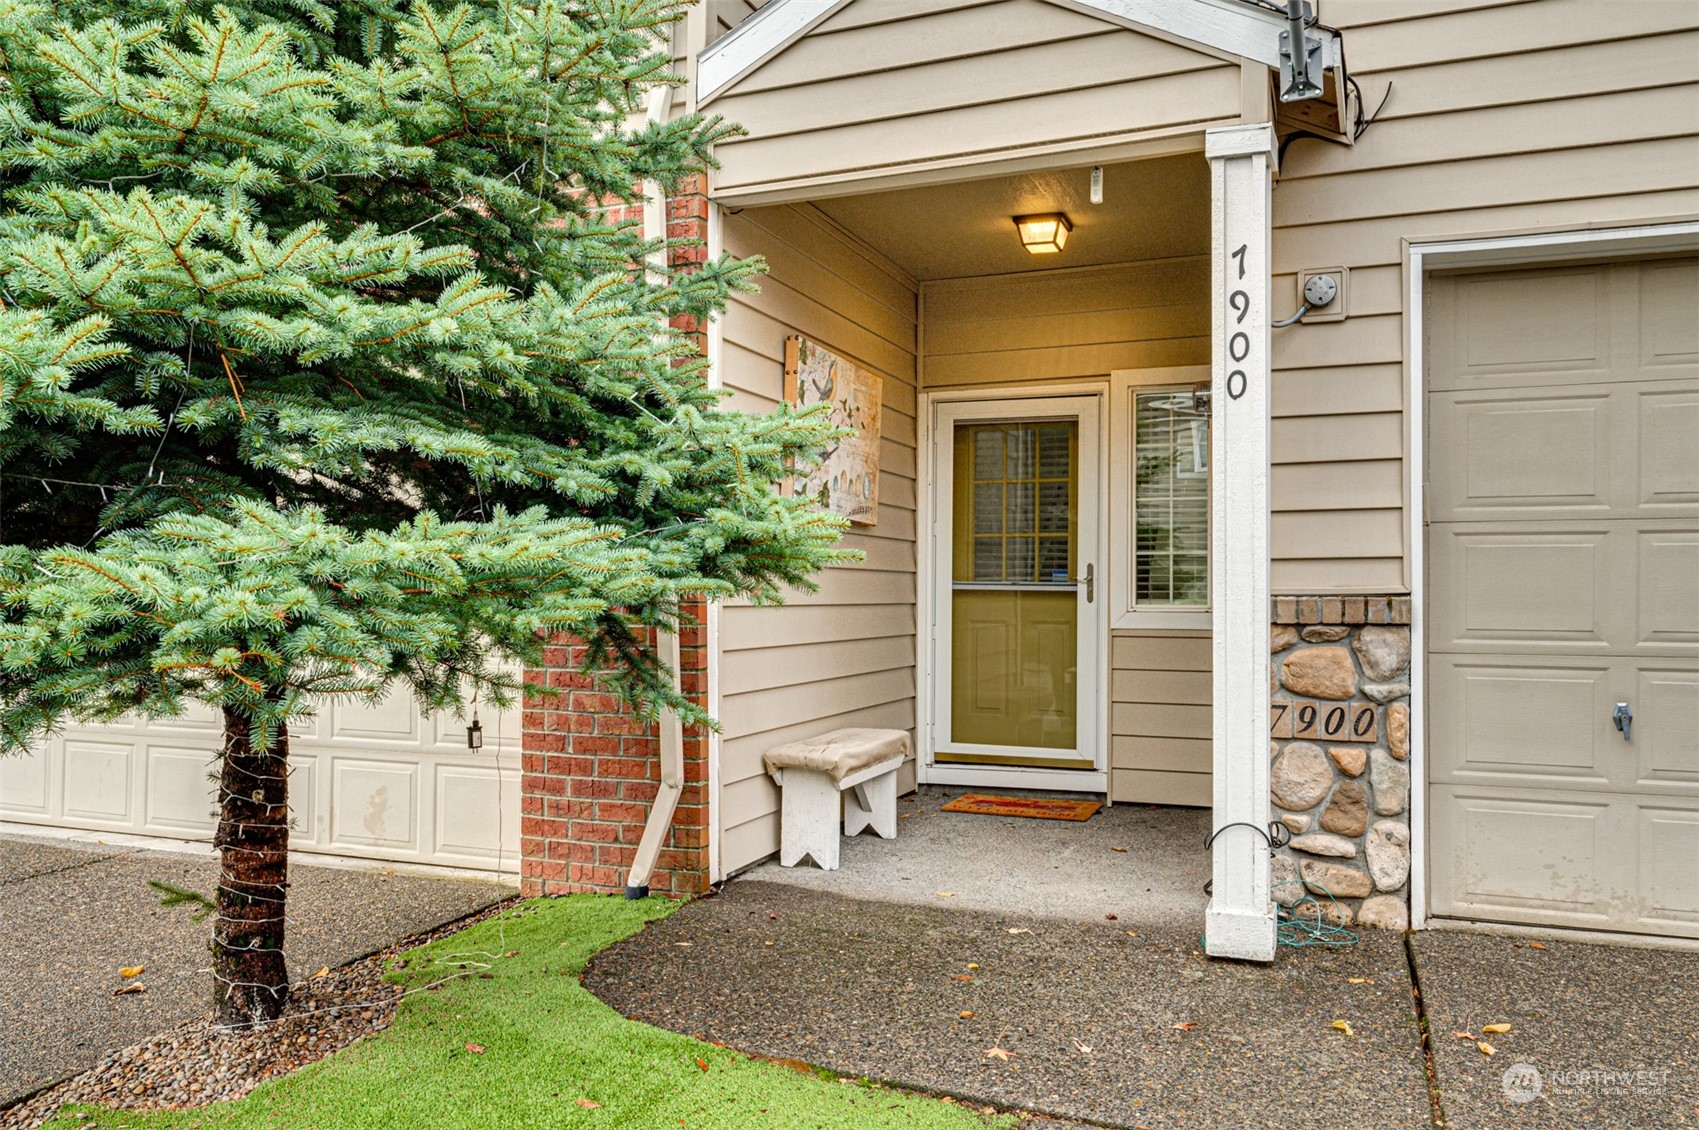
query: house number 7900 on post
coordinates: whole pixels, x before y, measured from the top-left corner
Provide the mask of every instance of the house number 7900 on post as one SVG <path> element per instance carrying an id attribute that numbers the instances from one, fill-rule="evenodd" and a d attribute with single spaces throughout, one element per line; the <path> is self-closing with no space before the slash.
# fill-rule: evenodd
<path id="1" fill-rule="evenodd" d="M 1250 354 L 1251 343 L 1248 333 L 1240 329 L 1234 328 L 1228 340 L 1227 351 L 1230 362 L 1234 364 L 1242 364 Z M 1228 302 L 1234 313 L 1233 327 L 1237 327 L 1244 323 L 1250 311 L 1251 299 L 1246 290 L 1234 288 L 1229 295 Z M 1245 394 L 1247 382 L 1246 372 L 1236 368 L 1227 373 L 1226 390 L 1230 399 L 1237 400 Z M 1229 256 L 1237 262 L 1237 277 L 1231 281 L 1243 281 L 1246 272 L 1245 259 L 1249 245 L 1242 244 Z"/>

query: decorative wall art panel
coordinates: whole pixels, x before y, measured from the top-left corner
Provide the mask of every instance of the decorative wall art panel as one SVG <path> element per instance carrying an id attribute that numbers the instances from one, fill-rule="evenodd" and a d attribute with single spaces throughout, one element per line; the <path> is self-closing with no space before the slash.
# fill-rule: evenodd
<path id="1" fill-rule="evenodd" d="M 879 456 L 882 408 L 882 376 L 865 370 L 802 336 L 790 336 L 785 343 L 785 392 L 787 401 L 801 408 L 826 405 L 831 424 L 854 431 L 831 447 L 822 463 L 792 483 L 792 490 L 814 497 L 825 507 L 857 524 L 871 526 L 877 522 Z"/>

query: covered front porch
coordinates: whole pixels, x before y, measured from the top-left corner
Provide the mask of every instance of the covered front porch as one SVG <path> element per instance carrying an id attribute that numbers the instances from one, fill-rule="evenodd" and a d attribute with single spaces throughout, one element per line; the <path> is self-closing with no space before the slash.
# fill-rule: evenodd
<path id="1" fill-rule="evenodd" d="M 709 251 L 766 260 L 760 293 L 738 298 L 707 333 L 711 370 L 738 406 L 760 411 L 860 392 L 843 414 L 870 453 L 850 474 L 848 545 L 866 559 L 825 573 L 818 593 L 796 595 L 782 608 L 728 605 L 710 610 L 710 693 L 726 729 L 715 740 L 712 835 L 719 879 L 740 873 L 777 847 L 780 793 L 761 765 L 764 751 L 846 726 L 910 731 L 916 755 L 903 784 L 1097 793 L 1113 806 L 1172 805 L 1200 809 L 1194 894 L 1213 876 L 1212 952 L 1267 961 L 1275 946 L 1268 849 L 1269 194 L 1274 136 L 1266 89 L 1244 80 L 1242 64 L 1122 32 L 1123 44 L 1168 59 L 1203 98 L 1231 91 L 1205 128 L 1166 126 L 1136 140 L 1016 162 L 1003 152 L 931 172 L 751 185 L 781 139 L 801 166 L 826 160 L 822 150 L 763 130 L 765 67 L 721 96 L 752 137 L 721 149 L 726 168 L 708 194 Z M 790 486 L 839 500 L 846 477 L 835 471 Z M 1200 850 L 1205 826 L 1226 827 L 1211 867 Z"/>

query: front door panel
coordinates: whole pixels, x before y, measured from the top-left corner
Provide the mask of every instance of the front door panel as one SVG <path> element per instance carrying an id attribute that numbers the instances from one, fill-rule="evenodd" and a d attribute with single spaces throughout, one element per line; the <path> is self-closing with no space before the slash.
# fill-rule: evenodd
<path id="1" fill-rule="evenodd" d="M 938 679 L 934 711 L 932 765 L 985 768 L 988 782 L 996 769 L 1097 770 L 1097 587 L 1097 397 L 942 404 L 938 411 L 935 456 L 938 471 L 934 651 Z"/>

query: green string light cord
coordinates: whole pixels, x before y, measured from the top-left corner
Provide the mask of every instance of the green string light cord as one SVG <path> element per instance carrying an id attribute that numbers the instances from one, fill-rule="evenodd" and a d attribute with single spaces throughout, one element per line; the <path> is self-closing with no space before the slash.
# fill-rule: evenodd
<path id="1" fill-rule="evenodd" d="M 1308 891 L 1312 887 L 1321 892 L 1332 905 L 1334 920 L 1345 920 L 1345 913 L 1334 896 L 1319 884 L 1296 880 L 1285 880 L 1273 884 L 1274 888 L 1291 885 L 1298 886 L 1305 891 L 1304 895 L 1290 907 L 1281 907 L 1277 930 L 1277 945 L 1294 948 L 1355 945 L 1358 941 L 1358 934 L 1344 927 L 1331 924 L 1324 920 L 1322 904 Z M 1313 918 L 1306 909 L 1306 904 L 1313 909 Z"/>

